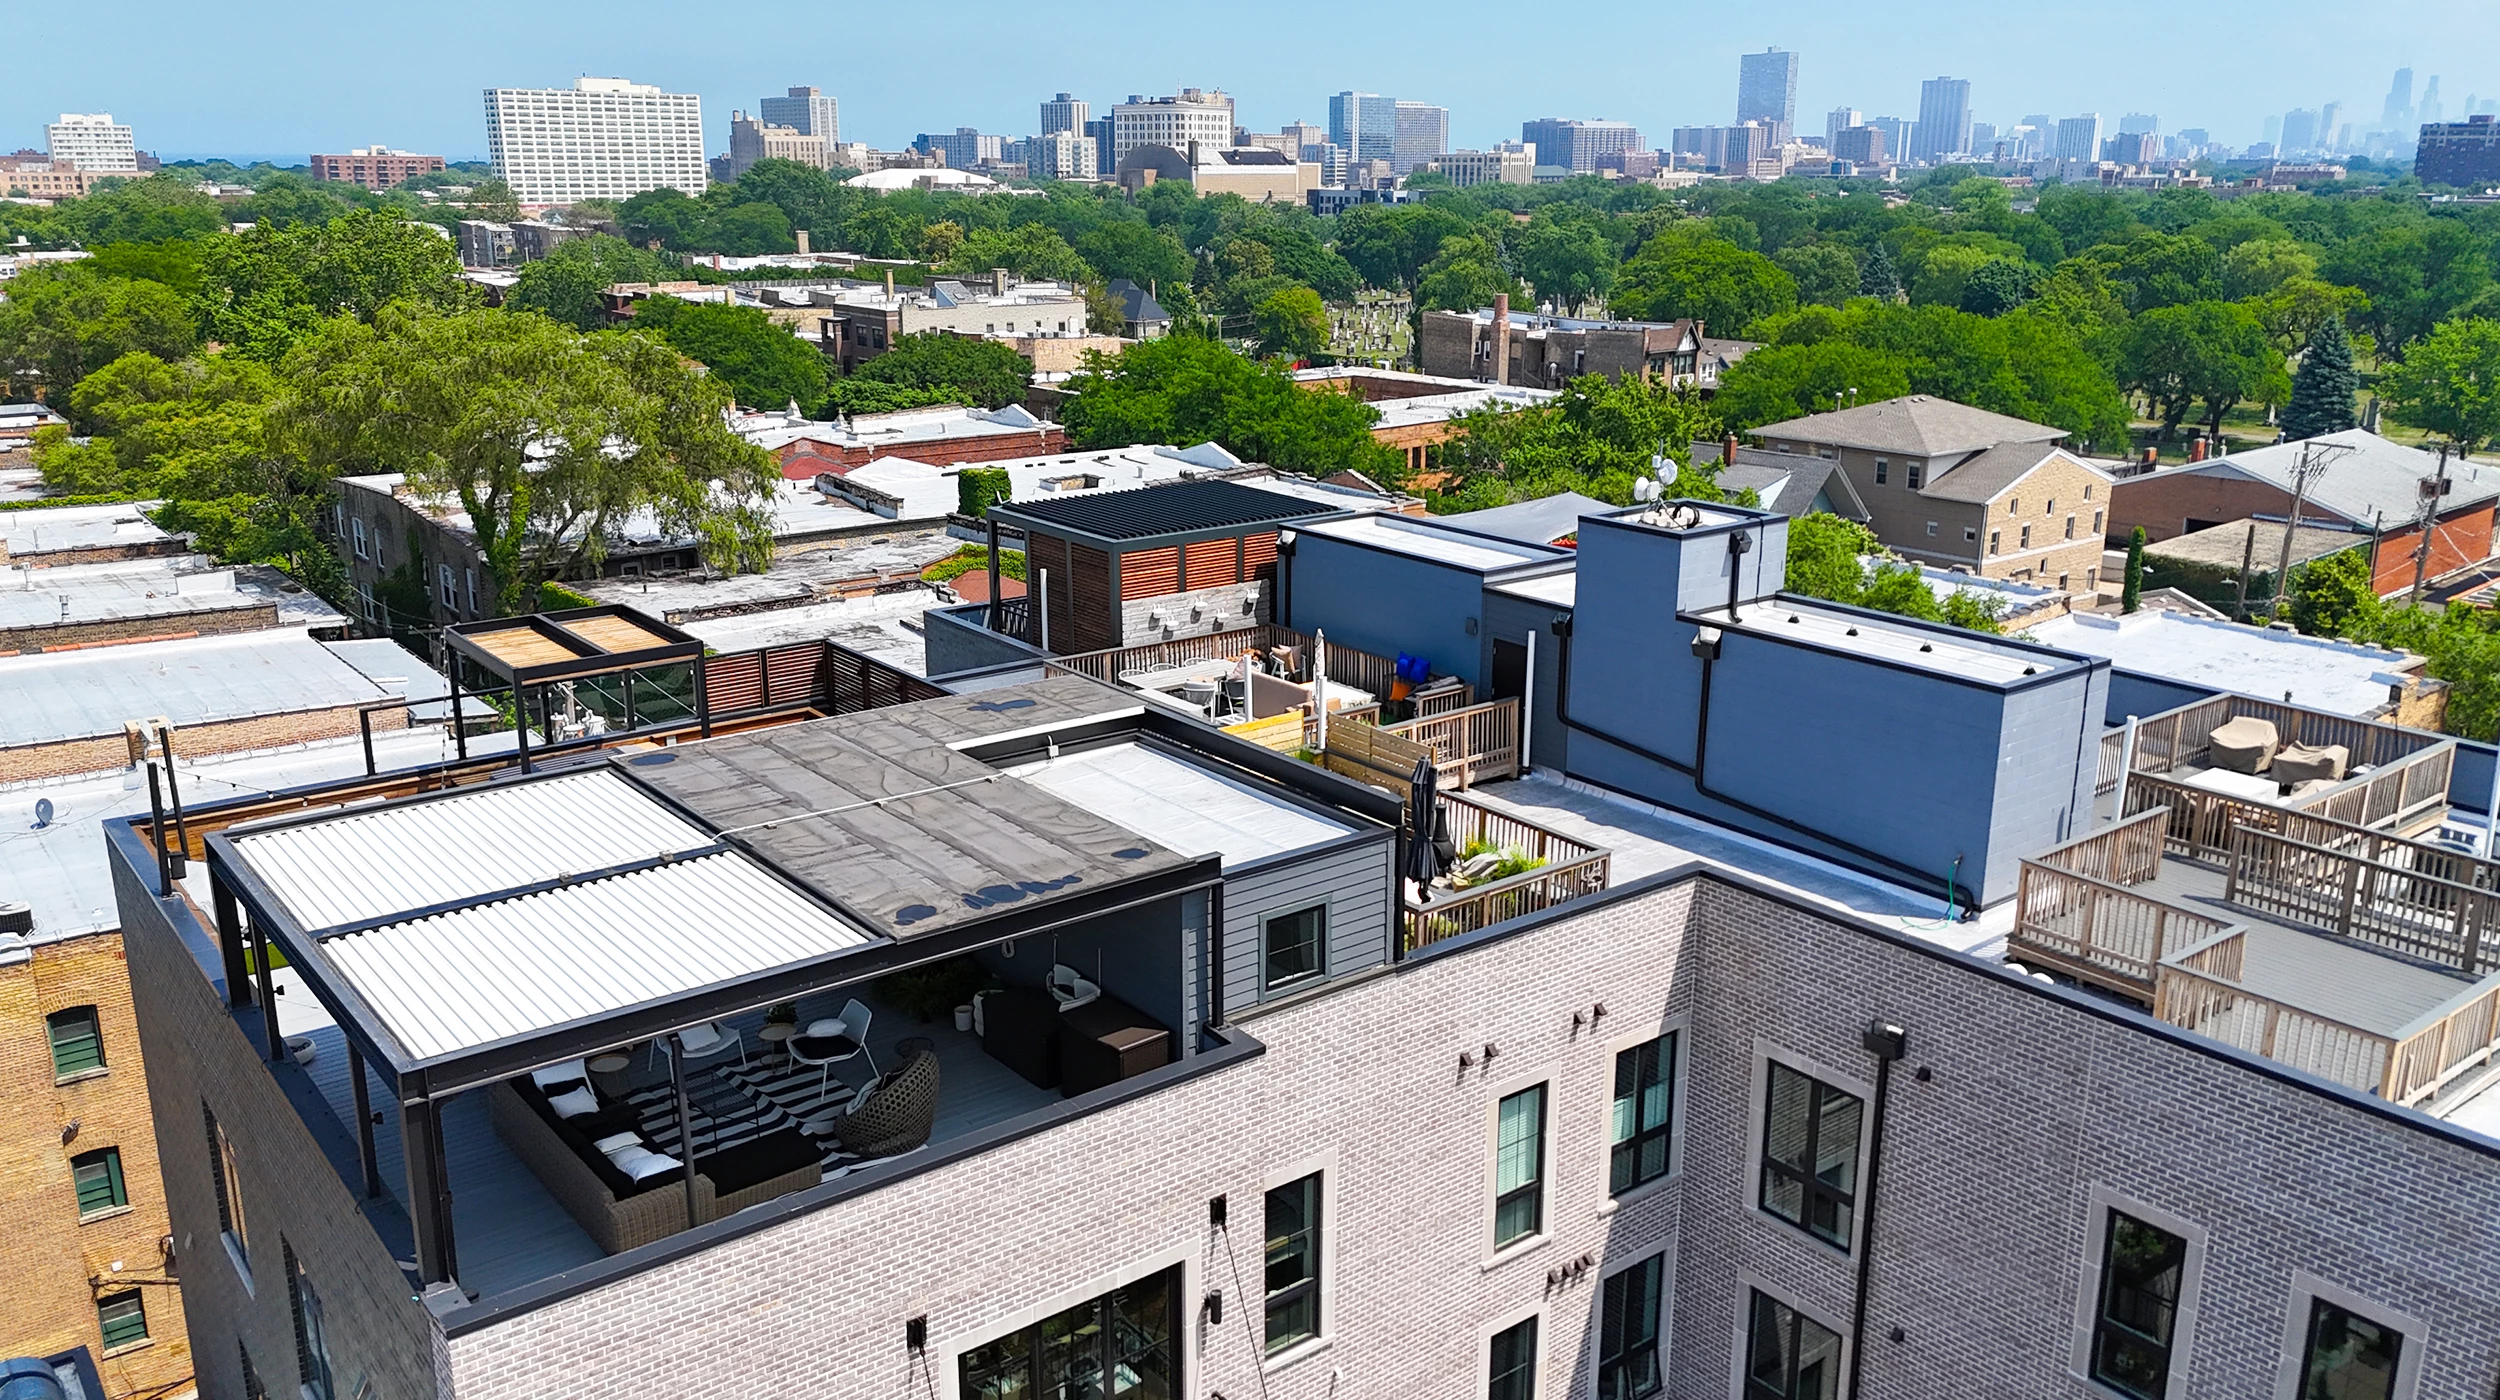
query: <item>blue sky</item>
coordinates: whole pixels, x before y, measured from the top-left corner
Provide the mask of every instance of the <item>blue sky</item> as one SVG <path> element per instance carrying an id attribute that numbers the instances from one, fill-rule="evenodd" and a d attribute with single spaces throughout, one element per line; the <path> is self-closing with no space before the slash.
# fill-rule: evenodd
<path id="1" fill-rule="evenodd" d="M 1185 0 L 1099 0 L 1072 7 L 962 0 L 943 6 L 610 0 L 606 3 L 359 5 L 272 0 L 248 6 L 124 0 L 108 7 L 12 5 L 10 48 L 43 59 L 12 67 L 0 91 L 0 150 L 43 145 L 43 124 L 62 111 L 110 110 L 159 153 L 293 154 L 379 143 L 458 158 L 483 156 L 482 88 L 563 85 L 582 73 L 627 77 L 702 96 L 710 148 L 725 149 L 729 112 L 794 83 L 818 85 L 841 98 L 845 137 L 896 147 L 917 132 L 969 125 L 1015 137 L 1036 127 L 1036 103 L 1065 87 L 1103 108 L 1129 94 L 1218 85 L 1235 94 L 1245 124 L 1268 130 L 1294 118 L 1325 122 L 1327 94 L 1350 87 L 1448 105 L 1457 146 L 1517 137 L 1522 118 L 1554 115 L 1628 118 L 1661 144 L 1672 126 L 1730 119 L 1738 54 L 1775 44 L 1801 53 L 1800 126 L 1817 131 L 1831 106 L 1915 117 L 1919 79 L 1945 73 L 1972 79 L 1978 119 L 2012 123 L 2028 112 L 2157 112 L 2167 131 L 2200 126 L 2231 142 L 2255 141 L 2265 113 L 2341 99 L 2348 115 L 2375 121 L 2395 67 L 2438 74 L 2452 115 L 2470 93 L 2500 99 L 2500 5 L 2488 0 L 2233 0 L 2104 0 L 2064 5 L 1939 0 L 1893 9 L 1820 0 L 1766 6 L 1590 0 L 1550 7 L 1474 0 L 1387 0 L 1326 6 L 1217 6 Z"/>

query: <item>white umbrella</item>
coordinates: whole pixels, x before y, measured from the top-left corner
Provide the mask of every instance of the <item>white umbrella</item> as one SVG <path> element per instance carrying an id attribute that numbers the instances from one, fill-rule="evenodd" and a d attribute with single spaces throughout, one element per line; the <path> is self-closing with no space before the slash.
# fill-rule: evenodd
<path id="1" fill-rule="evenodd" d="M 1313 654 L 1313 693 L 1317 716 L 1318 747 L 1324 753 L 1327 746 L 1328 714 L 1324 629 L 1314 632 Z"/>

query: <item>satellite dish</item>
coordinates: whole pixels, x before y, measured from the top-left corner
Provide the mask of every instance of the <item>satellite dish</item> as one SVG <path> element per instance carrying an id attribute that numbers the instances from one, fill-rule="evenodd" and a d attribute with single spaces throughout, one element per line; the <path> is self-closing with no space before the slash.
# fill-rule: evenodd
<path id="1" fill-rule="evenodd" d="M 52 800 L 48 798 L 38 798 L 35 804 L 35 829 L 47 828 L 54 820 L 55 810 Z"/>

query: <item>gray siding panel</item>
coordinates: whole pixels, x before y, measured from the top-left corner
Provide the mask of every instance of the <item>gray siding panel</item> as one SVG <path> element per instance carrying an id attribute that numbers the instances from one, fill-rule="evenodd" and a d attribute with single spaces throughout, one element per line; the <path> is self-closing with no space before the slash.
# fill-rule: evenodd
<path id="1" fill-rule="evenodd" d="M 1328 906 L 1328 974 L 1333 976 L 1381 964 L 1391 957 L 1390 871 L 1394 841 L 1385 831 L 1380 839 L 1309 861 L 1298 861 L 1226 881 L 1224 898 L 1223 1001 L 1228 1010 L 1248 1007 L 1261 1001 L 1262 925 L 1266 918 L 1324 903 Z"/>

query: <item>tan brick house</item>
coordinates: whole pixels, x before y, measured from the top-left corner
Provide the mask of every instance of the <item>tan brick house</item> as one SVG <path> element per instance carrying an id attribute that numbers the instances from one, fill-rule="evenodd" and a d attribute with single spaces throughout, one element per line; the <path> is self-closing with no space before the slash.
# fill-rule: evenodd
<path id="1" fill-rule="evenodd" d="M 1870 515 L 1870 526 L 1887 548 L 1924 564 L 1966 569 L 1977 576 L 2043 584 L 2083 594 L 2097 587 L 2113 477 L 2093 462 L 2060 446 L 2065 431 L 1920 394 L 1764 426 L 1751 432 L 1765 452 L 1809 455 L 1837 461 Z"/>

